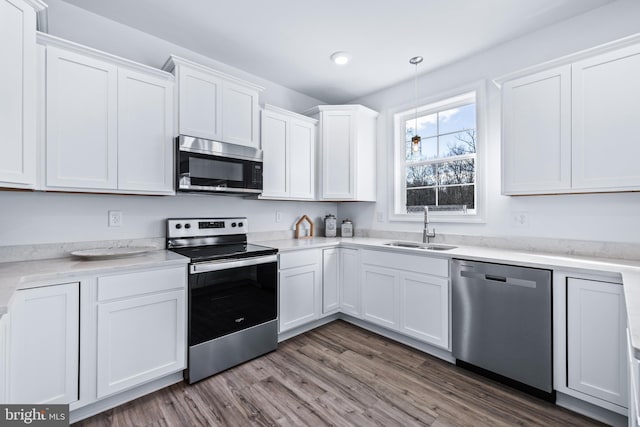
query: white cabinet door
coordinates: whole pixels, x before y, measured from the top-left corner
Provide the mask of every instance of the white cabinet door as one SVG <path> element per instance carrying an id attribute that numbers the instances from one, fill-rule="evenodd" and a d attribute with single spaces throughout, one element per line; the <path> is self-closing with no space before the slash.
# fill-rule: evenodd
<path id="1" fill-rule="evenodd" d="M 567 331 L 568 387 L 573 389 L 624 407 L 628 406 L 628 394 L 625 329 L 626 325 L 626 317 L 622 285 L 582 279 L 567 278 Z"/>
<path id="2" fill-rule="evenodd" d="M 35 35 L 36 25 L 35 12 L 31 6 L 20 0 L 0 0 L 0 51 L 3 57 L 0 85 L 0 187 L 34 188 L 35 181 L 36 154 L 35 150 L 36 120 L 36 46 Z"/>
<path id="3" fill-rule="evenodd" d="M 639 384 L 640 375 L 640 361 L 635 356 L 635 352 L 631 340 L 631 331 L 627 327 L 626 331 L 627 341 L 627 353 L 628 371 L 629 385 L 628 383 L 629 408 L 628 415 L 629 427 L 636 427 L 640 426 L 639 413 L 640 383 Z"/>
<path id="4" fill-rule="evenodd" d="M 313 200 L 315 191 L 315 147 L 316 121 L 270 105 L 266 105 L 262 112 L 261 139 L 264 158 L 264 165 L 263 178 L 264 186 L 262 197 L 267 198 L 302 200 Z"/>
<path id="5" fill-rule="evenodd" d="M 173 84 L 167 80 L 120 68 L 118 72 L 118 189 L 123 190 L 172 193 L 173 188 L 173 92 Z"/>
<path id="6" fill-rule="evenodd" d="M 398 325 L 398 273 L 390 269 L 364 264 L 362 267 L 362 318 L 376 324 L 393 329 L 397 329 Z"/>
<path id="7" fill-rule="evenodd" d="M 179 134 L 219 141 L 222 137 L 222 79 L 207 73 L 187 67 L 181 66 L 178 73 L 179 97 L 179 121 Z"/>
<path id="8" fill-rule="evenodd" d="M 502 194 L 529 194 L 565 191 L 571 189 L 571 66 L 567 65 L 531 75 L 504 83 L 502 90 L 503 100 L 502 110 L 503 120 L 502 163 Z"/>
<path id="9" fill-rule="evenodd" d="M 337 248 L 323 249 L 323 313 L 328 313 L 337 311 L 340 307 L 339 302 L 340 272 L 340 255 L 341 249 Z"/>
<path id="10" fill-rule="evenodd" d="M 117 182 L 117 67 L 109 63 L 50 46 L 47 49 L 47 95 L 46 168 L 46 186 L 93 189 L 116 189 Z"/>
<path id="11" fill-rule="evenodd" d="M 282 198 L 286 198 L 290 197 L 289 178 L 290 163 L 289 144 L 289 134 L 290 122 L 289 118 L 281 114 L 267 110 L 262 110 L 262 133 L 261 137 L 263 154 L 263 191 L 262 196 L 267 197 Z"/>
<path id="12" fill-rule="evenodd" d="M 400 331 L 406 334 L 439 347 L 447 349 L 449 345 L 449 284 L 448 279 L 432 277 L 426 275 L 402 273 L 400 277 Z"/>
<path id="13" fill-rule="evenodd" d="M 360 305 L 360 274 L 361 268 L 360 264 L 359 251 L 356 249 L 341 248 L 340 253 L 340 303 L 341 311 L 345 313 L 359 318 L 361 314 Z"/>
<path id="14" fill-rule="evenodd" d="M 64 284 L 16 291 L 15 298 L 11 306 L 9 374 L 8 383 L 8 399 L 9 403 L 36 404 L 67 404 L 78 400 L 79 344 L 79 283 Z"/>
<path id="15" fill-rule="evenodd" d="M 295 199 L 314 199 L 315 189 L 315 142 L 316 128 L 315 124 L 310 123 L 292 118 L 290 132 L 291 132 L 289 156 L 290 186 L 290 196 Z"/>
<path id="16" fill-rule="evenodd" d="M 185 365 L 185 290 L 176 290 L 98 304 L 97 343 L 97 397 L 101 398 L 171 373 L 181 370 Z"/>
<path id="17" fill-rule="evenodd" d="M 222 140 L 225 142 L 257 148 L 259 147 L 259 137 L 258 116 L 259 108 L 258 103 L 259 91 L 237 84 L 225 81 L 223 84 L 222 111 Z"/>
<path id="18" fill-rule="evenodd" d="M 637 132 L 640 114 L 640 44 L 597 56 L 574 63 L 572 69 L 573 96 L 572 101 L 573 123 L 573 187 L 577 189 L 640 189 L 640 169 L 636 160 L 640 155 Z"/>
<path id="19" fill-rule="evenodd" d="M 0 319 L 0 404 L 3 404 L 7 402 L 7 376 L 9 368 L 9 353 L 8 340 L 9 330 L 8 332 L 9 324 L 9 313 L 5 313 Z"/>
<path id="20" fill-rule="evenodd" d="M 321 115 L 322 153 L 322 199 L 355 199 L 355 194 L 355 159 L 356 117 L 354 111 L 323 111 Z"/>
<path id="21" fill-rule="evenodd" d="M 301 267 L 293 268 L 280 271 L 280 280 L 279 331 L 282 332 L 315 320 L 319 317 L 321 305 L 321 276 L 320 265 L 314 264 Z"/>

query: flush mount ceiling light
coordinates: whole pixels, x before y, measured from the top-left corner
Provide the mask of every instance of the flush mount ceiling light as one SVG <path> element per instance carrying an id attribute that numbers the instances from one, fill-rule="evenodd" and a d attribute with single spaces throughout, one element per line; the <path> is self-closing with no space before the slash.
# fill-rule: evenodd
<path id="1" fill-rule="evenodd" d="M 340 65 L 345 65 L 351 60 L 352 56 L 350 53 L 342 51 L 338 51 L 333 53 L 330 57 L 330 58 L 335 64 Z"/>
<path id="2" fill-rule="evenodd" d="M 415 65 L 414 89 L 415 93 L 415 114 L 414 135 L 411 140 L 411 149 L 413 153 L 420 152 L 421 138 L 418 134 L 418 125 L 417 123 L 418 113 L 418 65 L 423 61 L 423 57 L 417 56 L 413 57 L 409 60 L 410 64 Z"/>

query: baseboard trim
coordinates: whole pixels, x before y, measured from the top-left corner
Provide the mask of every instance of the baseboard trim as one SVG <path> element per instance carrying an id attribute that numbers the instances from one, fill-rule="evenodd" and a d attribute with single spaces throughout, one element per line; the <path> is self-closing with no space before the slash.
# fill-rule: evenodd
<path id="1" fill-rule="evenodd" d="M 103 399 L 93 403 L 74 410 L 70 412 L 70 423 L 74 423 L 90 417 L 148 394 L 180 382 L 184 380 L 183 375 L 183 370 L 134 388 Z"/>

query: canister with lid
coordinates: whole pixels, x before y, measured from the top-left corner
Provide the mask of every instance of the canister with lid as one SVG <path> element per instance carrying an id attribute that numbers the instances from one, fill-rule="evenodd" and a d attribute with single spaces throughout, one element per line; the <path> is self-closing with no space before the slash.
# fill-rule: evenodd
<path id="1" fill-rule="evenodd" d="M 324 221 L 325 237 L 336 237 L 337 222 L 336 218 L 333 214 L 329 214 L 325 216 Z"/>
<path id="2" fill-rule="evenodd" d="M 341 236 L 344 237 L 353 237 L 354 232 L 352 220 L 346 219 L 342 221 L 341 230 Z"/>

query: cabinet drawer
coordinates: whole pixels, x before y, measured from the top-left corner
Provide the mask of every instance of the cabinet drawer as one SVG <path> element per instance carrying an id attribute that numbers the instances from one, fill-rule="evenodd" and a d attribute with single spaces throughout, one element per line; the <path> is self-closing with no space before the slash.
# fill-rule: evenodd
<path id="1" fill-rule="evenodd" d="M 432 257 L 421 255 L 413 255 L 405 253 L 400 253 L 381 251 L 362 251 L 362 263 L 367 264 L 407 271 L 444 277 L 449 277 L 449 270 L 448 259 Z"/>
<path id="2" fill-rule="evenodd" d="M 280 270 L 318 264 L 320 263 L 320 249 L 314 249 L 310 250 L 305 250 L 282 253 L 279 256 L 279 266 Z"/>
<path id="3" fill-rule="evenodd" d="M 166 268 L 154 270 L 141 271 L 117 275 L 98 277 L 98 301 L 103 301 L 107 300 L 157 292 L 180 288 L 184 288 L 186 283 L 186 267 L 177 267 L 173 268 Z"/>

